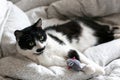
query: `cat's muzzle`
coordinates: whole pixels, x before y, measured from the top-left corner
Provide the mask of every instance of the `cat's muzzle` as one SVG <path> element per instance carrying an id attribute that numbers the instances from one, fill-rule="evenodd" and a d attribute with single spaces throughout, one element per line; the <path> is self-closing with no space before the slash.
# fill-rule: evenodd
<path id="1" fill-rule="evenodd" d="M 43 53 L 45 48 L 45 45 L 44 47 L 36 50 L 37 53 L 34 53 L 35 55 L 39 55 Z"/>

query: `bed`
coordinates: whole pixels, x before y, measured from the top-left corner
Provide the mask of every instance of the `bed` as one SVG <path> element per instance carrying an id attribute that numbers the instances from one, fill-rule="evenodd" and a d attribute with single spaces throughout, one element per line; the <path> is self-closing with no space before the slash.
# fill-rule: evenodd
<path id="1" fill-rule="evenodd" d="M 42 18 L 43 22 L 43 27 L 45 27 L 51 25 L 60 24 L 64 23 L 66 19 L 70 18 L 74 18 L 80 16 L 84 16 L 86 15 L 91 17 L 94 16 L 101 16 L 100 21 L 107 24 L 114 26 L 118 26 L 120 25 L 119 21 L 120 17 L 119 15 L 120 9 L 120 5 L 118 5 L 120 1 L 116 0 L 111 0 L 111 2 L 106 5 L 105 4 L 106 0 L 101 0 L 101 2 L 96 0 L 91 0 L 89 4 L 86 0 L 69 0 L 69 3 L 68 0 L 14 0 L 8 1 L 4 0 L 0 0 L 0 51 L 0 80 L 120 80 L 120 39 L 113 40 L 113 41 L 89 48 L 88 49 L 84 51 L 85 56 L 87 57 L 104 68 L 106 73 L 103 75 L 96 76 L 95 74 L 91 75 L 86 75 L 82 72 L 74 72 L 58 66 L 45 67 L 41 65 L 38 65 L 25 57 L 17 53 L 15 46 L 16 41 L 15 40 L 14 34 L 13 34 L 16 29 L 22 29 L 30 25 L 36 21 L 40 17 Z M 119 35 L 120 30 L 116 31 L 116 36 L 120 36 Z M 94 7 L 95 5 L 97 6 L 98 2 L 99 4 L 103 4 L 105 5 L 99 5 L 98 7 Z M 112 8 L 111 6 L 114 2 L 114 7 L 116 7 L 116 9 Z M 105 10 L 109 8 L 108 7 L 112 9 L 113 10 Z M 87 5 L 92 5 L 89 7 L 85 6 Z M 68 5 L 71 4 L 70 6 Z"/>

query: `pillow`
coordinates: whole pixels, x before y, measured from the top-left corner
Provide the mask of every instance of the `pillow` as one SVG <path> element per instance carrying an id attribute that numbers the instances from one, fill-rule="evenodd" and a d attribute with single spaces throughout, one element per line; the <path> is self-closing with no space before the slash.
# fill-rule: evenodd
<path id="1" fill-rule="evenodd" d="M 97 46 L 91 47 L 86 50 L 85 51 L 84 53 L 86 57 L 87 57 L 96 63 L 104 67 L 106 66 L 113 61 L 119 58 L 120 58 L 120 45 L 117 43 L 120 43 L 120 39 L 117 39 L 103 44 L 101 44 Z"/>
<path id="2" fill-rule="evenodd" d="M 119 3 L 120 5 L 120 0 L 108 0 L 110 1 L 106 0 L 68 0 L 70 1 L 66 0 L 59 0 L 61 1 L 57 1 L 55 2 L 50 5 L 47 12 L 48 12 L 48 16 L 49 18 L 54 17 L 61 18 L 65 17 L 63 18 L 69 17 L 71 18 L 81 16 L 87 16 L 91 17 L 100 16 L 104 16 L 109 15 L 115 13 L 120 13 L 120 7 Z"/>
<path id="3" fill-rule="evenodd" d="M 8 0 L 11 1 L 14 3 L 16 3 L 22 0 Z"/>
<path id="4" fill-rule="evenodd" d="M 6 18 L 7 12 L 8 12 L 7 1 L 5 0 L 0 0 L 0 43 L 1 41 L 1 40 L 3 29 L 4 22 Z M 0 47 L 0 59 L 2 56 L 1 52 L 2 54 L 1 47 L 0 45 Z M 0 44 L 1 45 L 1 42 Z"/>
<path id="5" fill-rule="evenodd" d="M 6 14 L 8 9 L 7 5 L 7 1 L 5 0 L 0 0 L 0 26 L 2 26 L 3 20 Z M 0 27 L 0 31 L 1 29 L 3 27 Z M 0 33 L 1 35 L 1 31 Z"/>
<path id="6" fill-rule="evenodd" d="M 9 55 L 16 53 L 15 43 L 16 41 L 14 35 L 14 31 L 17 29 L 24 29 L 22 28 L 26 27 L 30 25 L 30 22 L 28 18 L 24 12 L 22 11 L 17 7 L 11 3 L 9 2 L 7 2 L 7 5 L 9 6 L 7 6 L 9 10 L 9 13 L 6 19 L 7 20 L 3 20 L 4 23 L 3 28 L 4 28 L 2 32 L 4 33 L 2 33 L 1 42 L 1 47 L 3 55 L 2 53 L 2 55 L 6 56 Z"/>
<path id="7" fill-rule="evenodd" d="M 57 1 L 59 0 L 22 0 L 19 2 L 15 4 L 24 11 L 27 11 L 36 7 L 41 6 L 47 6 L 53 2 Z"/>

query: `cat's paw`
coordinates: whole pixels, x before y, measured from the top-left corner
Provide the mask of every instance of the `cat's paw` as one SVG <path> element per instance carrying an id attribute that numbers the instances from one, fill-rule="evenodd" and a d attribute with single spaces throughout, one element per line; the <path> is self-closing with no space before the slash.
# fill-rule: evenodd
<path id="1" fill-rule="evenodd" d="M 85 73 L 85 74 L 90 75 L 95 73 L 95 68 L 91 65 L 86 65 L 83 70 Z"/>
<path id="2" fill-rule="evenodd" d="M 97 67 L 95 74 L 98 75 L 104 75 L 105 73 L 105 71 L 103 67 L 99 66 L 100 67 Z"/>
<path id="3" fill-rule="evenodd" d="M 120 38 L 120 34 L 114 34 L 115 39 Z"/>

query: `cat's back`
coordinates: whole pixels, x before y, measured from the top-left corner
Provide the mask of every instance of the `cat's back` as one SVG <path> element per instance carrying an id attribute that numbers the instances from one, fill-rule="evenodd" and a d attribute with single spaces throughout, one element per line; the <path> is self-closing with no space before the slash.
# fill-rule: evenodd
<path id="1" fill-rule="evenodd" d="M 91 46 L 92 46 L 106 42 L 110 41 L 114 39 L 113 34 L 110 30 L 109 26 L 103 25 L 101 25 L 97 23 L 90 19 L 84 18 L 78 18 L 80 19 L 70 20 L 70 21 L 60 25 L 48 26 L 50 27 L 45 28 L 45 30 L 48 34 L 50 36 L 54 39 L 60 42 L 63 42 L 71 45 L 76 48 L 81 50 L 82 51 L 87 48 Z"/>
<path id="2" fill-rule="evenodd" d="M 48 26 L 50 27 L 45 28 L 45 31 L 49 34 L 56 36 L 60 38 L 62 37 L 66 37 L 69 41 L 72 41 L 73 38 L 78 38 L 80 36 L 82 29 L 78 22 L 76 21 L 71 20 L 71 21 L 68 22 L 60 25 Z M 61 36 L 60 37 L 60 35 L 61 35 Z"/>

